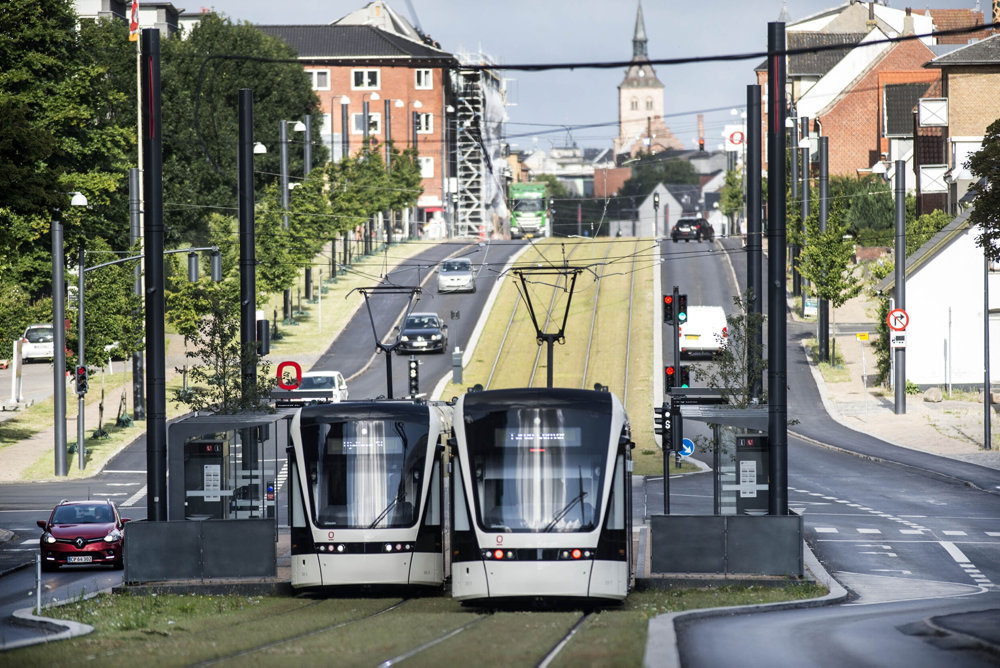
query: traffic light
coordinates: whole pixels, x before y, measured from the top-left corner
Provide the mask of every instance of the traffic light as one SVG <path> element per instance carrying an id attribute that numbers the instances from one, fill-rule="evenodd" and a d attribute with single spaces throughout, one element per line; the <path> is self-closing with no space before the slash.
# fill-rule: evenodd
<path id="1" fill-rule="evenodd" d="M 704 153 L 705 149 L 705 142 L 704 138 L 700 138 L 698 143 L 699 145 L 699 151 Z"/>
<path id="2" fill-rule="evenodd" d="M 688 365 L 681 365 L 679 374 L 680 378 L 680 387 L 685 388 L 690 387 L 690 369 Z"/>
<path id="3" fill-rule="evenodd" d="M 672 295 L 663 295 L 663 322 L 666 324 L 673 324 L 674 320 L 674 307 Z"/>
<path id="4" fill-rule="evenodd" d="M 669 408 L 668 404 L 665 403 L 658 407 L 654 407 L 654 433 L 658 435 L 665 435 L 669 438 L 670 430 L 670 423 Z M 668 440 L 664 437 L 664 441 Z"/>
<path id="5" fill-rule="evenodd" d="M 675 386 L 676 378 L 676 370 L 674 366 L 670 365 L 670 366 L 665 367 L 665 387 L 670 388 Z"/>
<path id="6" fill-rule="evenodd" d="M 677 319 L 680 324 L 684 324 L 687 320 L 687 295 L 685 294 L 678 295 L 677 314 Z"/>
<path id="7" fill-rule="evenodd" d="M 88 389 L 88 376 L 86 367 L 82 365 L 78 365 L 75 370 L 76 392 L 79 395 L 85 395 Z"/>
<path id="8" fill-rule="evenodd" d="M 418 362 L 416 358 L 411 355 L 408 362 L 408 387 L 410 396 L 415 397 L 419 392 L 419 377 Z"/>

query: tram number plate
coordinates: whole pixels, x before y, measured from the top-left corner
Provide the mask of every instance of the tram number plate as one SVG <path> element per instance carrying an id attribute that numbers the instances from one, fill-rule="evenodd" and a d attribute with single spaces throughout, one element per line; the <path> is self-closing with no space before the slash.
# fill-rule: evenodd
<path id="1" fill-rule="evenodd" d="M 70 556 L 66 559 L 68 563 L 92 563 L 92 556 L 88 555 L 82 556 Z"/>

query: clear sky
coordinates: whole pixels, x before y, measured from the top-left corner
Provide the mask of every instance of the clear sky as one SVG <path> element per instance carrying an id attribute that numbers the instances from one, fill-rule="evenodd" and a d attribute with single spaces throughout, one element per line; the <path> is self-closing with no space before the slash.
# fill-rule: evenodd
<path id="1" fill-rule="evenodd" d="M 448 53 L 483 51 L 501 64 L 614 62 L 630 60 L 638 0 L 387 0 L 386 4 L 439 42 Z M 624 75 L 624 68 L 532 72 L 508 71 L 508 140 L 520 148 L 565 146 L 568 138 L 580 146 L 610 147 L 617 132 L 617 88 Z M 662 59 L 767 51 L 767 22 L 776 21 L 784 4 L 792 22 L 843 3 L 835 0 L 646 0 L 642 2 L 650 59 Z M 724 124 L 735 121 L 729 109 L 745 106 L 747 84 L 757 83 L 752 70 L 762 59 L 656 67 L 658 78 L 665 84 L 665 122 L 688 149 L 697 146 L 697 113 L 705 113 L 706 149 L 718 148 Z M 367 0 L 204 0 L 205 4 L 232 19 L 261 24 L 328 24 L 367 4 Z M 890 7 L 976 8 L 976 0 L 938 0 L 907 3 L 889 0 Z M 199 5 L 174 2 L 176 6 L 197 12 Z M 981 8 L 989 12 L 990 0 L 983 0 Z"/>

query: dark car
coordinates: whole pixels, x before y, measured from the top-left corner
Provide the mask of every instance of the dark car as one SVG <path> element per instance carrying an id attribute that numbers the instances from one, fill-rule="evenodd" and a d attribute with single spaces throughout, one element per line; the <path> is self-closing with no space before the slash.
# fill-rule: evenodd
<path id="1" fill-rule="evenodd" d="M 110 501 L 68 501 L 64 500 L 55 507 L 47 520 L 40 520 L 36 523 L 43 531 L 40 541 L 41 565 L 43 570 L 50 571 L 64 565 L 87 564 L 106 564 L 120 570 L 123 566 L 124 525 L 130 519 L 121 518 L 115 505 Z"/>
<path id="2" fill-rule="evenodd" d="M 705 218 L 681 218 L 675 224 L 672 229 L 671 236 L 672 240 L 676 242 L 681 239 L 688 241 L 693 239 L 700 242 L 704 239 L 710 241 L 714 239 L 714 231 L 710 223 Z"/>
<path id="3" fill-rule="evenodd" d="M 403 352 L 416 352 L 434 350 L 443 353 L 447 348 L 447 326 L 436 313 L 411 313 L 406 319 L 400 331 L 398 351 Z"/>

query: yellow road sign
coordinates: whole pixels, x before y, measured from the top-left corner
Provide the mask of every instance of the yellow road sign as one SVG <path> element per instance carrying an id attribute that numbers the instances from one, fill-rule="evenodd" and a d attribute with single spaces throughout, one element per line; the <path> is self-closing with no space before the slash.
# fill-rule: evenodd
<path id="1" fill-rule="evenodd" d="M 856 336 L 857 340 L 861 341 L 865 341 L 869 340 L 869 333 L 865 332 L 858 332 L 860 333 L 856 333 Z"/>

